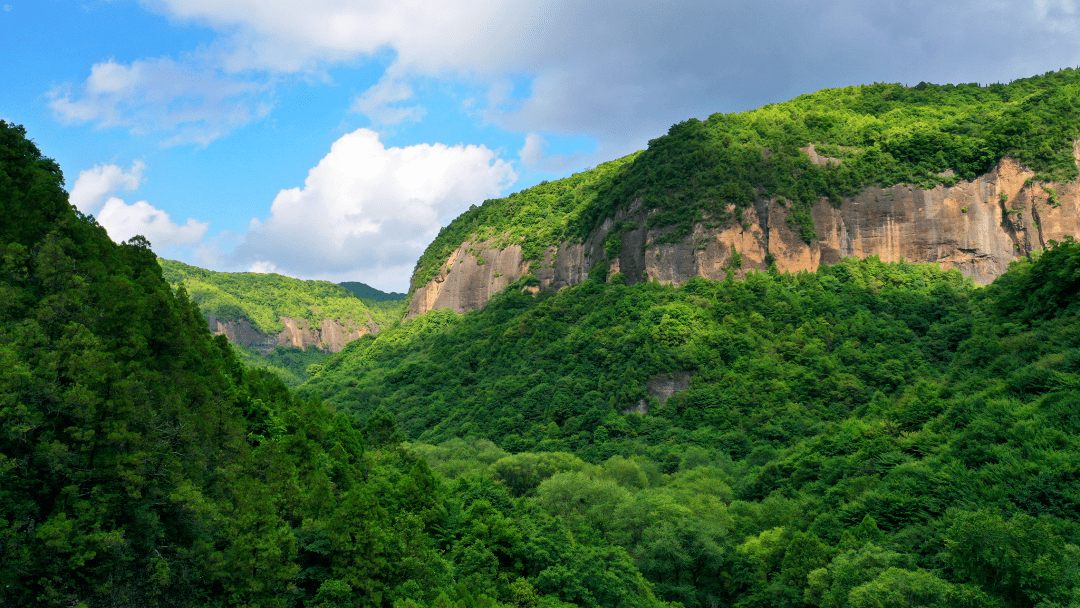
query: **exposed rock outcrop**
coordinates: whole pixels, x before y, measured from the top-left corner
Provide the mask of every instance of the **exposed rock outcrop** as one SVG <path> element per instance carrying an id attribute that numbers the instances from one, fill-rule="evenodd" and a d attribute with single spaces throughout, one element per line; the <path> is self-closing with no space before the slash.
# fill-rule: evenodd
<path id="1" fill-rule="evenodd" d="M 650 397 L 656 398 L 661 405 L 670 397 L 689 388 L 692 373 L 683 371 L 677 371 L 670 374 L 660 374 L 646 382 L 646 388 Z M 649 400 L 641 399 L 637 405 L 624 411 L 624 413 L 634 413 L 647 414 L 649 410 Z"/>
<path id="2" fill-rule="evenodd" d="M 522 263 L 520 247 L 495 248 L 493 243 L 462 243 L 437 277 L 413 293 L 406 319 L 436 308 L 452 308 L 458 313 L 482 307 L 492 295 L 527 272 L 535 274 L 544 289 L 557 289 L 584 281 L 593 265 L 606 259 L 603 241 L 612 228 L 631 220 L 637 227 L 622 234 L 622 247 L 616 259 L 610 260 L 612 272 L 621 272 L 630 284 L 654 279 L 679 285 L 694 276 L 722 280 L 730 270 L 741 278 L 751 269 L 765 270 L 770 253 L 781 271 L 814 271 L 822 264 L 835 264 L 845 257 L 877 256 L 883 261 L 934 262 L 946 269 L 953 268 L 983 285 L 1005 272 L 1009 263 L 1068 235 L 1080 235 L 1080 182 L 1024 185 L 1034 173 L 1006 158 L 992 172 L 970 181 L 923 190 L 905 183 L 887 188 L 871 188 L 832 207 L 825 199 L 814 205 L 811 213 L 818 238 L 807 245 L 787 222 L 789 212 L 782 201 L 764 198 L 743 212 L 744 223 L 710 227 L 710 221 L 697 224 L 690 235 L 678 243 L 657 243 L 669 228 L 650 231 L 645 224 L 651 211 L 632 206 L 606 222 L 581 243 L 565 242 L 547 252 L 542 263 Z M 733 269 L 733 245 L 742 263 Z M 1080 143 L 1074 148 L 1080 166 Z M 834 160 L 818 156 L 823 164 Z"/>
<path id="3" fill-rule="evenodd" d="M 314 347 L 334 353 L 341 351 L 346 344 L 367 334 L 378 334 L 379 328 L 369 316 L 366 324 L 360 324 L 350 319 L 341 320 L 323 319 L 317 324 L 301 319 L 282 316 L 281 321 L 286 329 L 275 335 L 266 335 L 255 329 L 247 319 L 241 318 L 237 320 L 222 320 L 211 314 L 207 319 L 211 332 L 215 335 L 225 334 L 231 342 L 254 348 L 266 355 L 278 346 L 305 348 Z"/>

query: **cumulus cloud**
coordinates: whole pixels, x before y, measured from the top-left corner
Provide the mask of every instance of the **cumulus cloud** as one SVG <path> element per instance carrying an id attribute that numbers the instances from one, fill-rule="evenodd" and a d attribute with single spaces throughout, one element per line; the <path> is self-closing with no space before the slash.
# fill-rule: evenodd
<path id="1" fill-rule="evenodd" d="M 117 242 L 125 241 L 136 235 L 141 235 L 147 238 L 157 252 L 171 246 L 198 242 L 207 231 L 208 223 L 189 218 L 184 226 L 173 223 L 168 213 L 154 207 L 145 201 L 139 201 L 131 205 L 116 197 L 111 197 L 105 203 L 96 219 L 106 230 L 111 238 Z"/>
<path id="2" fill-rule="evenodd" d="M 546 141 L 541 135 L 534 133 L 529 133 L 526 137 L 526 142 L 519 152 L 519 157 L 524 165 L 530 168 L 534 168 L 538 167 L 545 157 L 545 149 Z"/>
<path id="3" fill-rule="evenodd" d="M 123 127 L 138 135 L 160 132 L 171 133 L 162 143 L 167 146 L 190 143 L 205 145 L 235 129 L 267 114 L 270 106 L 259 97 L 266 87 L 256 83 L 223 75 L 219 70 L 198 66 L 198 59 L 183 63 L 167 58 L 136 60 L 128 65 L 111 60 L 94 64 L 86 81 L 78 87 L 67 84 L 54 88 L 49 94 L 49 104 L 58 118 L 69 123 L 93 123 L 102 128 Z"/>
<path id="4" fill-rule="evenodd" d="M 281 191 L 272 203 L 270 218 L 252 220 L 243 242 L 229 256 L 231 265 L 262 272 L 275 271 L 294 276 L 316 277 L 334 280 L 362 280 L 385 289 L 401 290 L 416 260 L 441 227 L 476 202 L 498 195 L 518 178 L 511 165 L 485 146 L 429 144 L 386 148 L 375 131 L 361 129 L 337 139 L 326 156 L 309 173 L 304 186 Z"/>
<path id="5" fill-rule="evenodd" d="M 250 272 L 263 274 L 276 273 L 278 269 L 277 269 L 276 265 L 271 262 L 263 261 L 257 261 L 251 265 L 247 272 Z"/>
<path id="6" fill-rule="evenodd" d="M 122 189 L 132 191 L 138 188 L 142 180 L 142 174 L 146 167 L 142 161 L 135 161 L 130 170 L 124 171 L 120 166 L 109 164 L 100 164 L 91 169 L 81 171 L 69 195 L 69 201 L 84 213 L 91 214 L 97 213 L 109 196 Z"/>
<path id="7" fill-rule="evenodd" d="M 466 0 L 434 6 L 426 0 L 379 0 L 347 4 L 335 0 L 154 0 L 172 16 L 211 24 L 230 33 L 220 46 L 227 69 L 303 70 L 321 62 L 350 59 L 391 49 L 396 53 L 395 80 L 377 86 L 358 101 L 358 110 L 385 109 L 384 121 L 414 119 L 413 108 L 388 106 L 378 101 L 407 90 L 406 75 L 452 76 L 498 90 L 508 77 L 528 77 L 531 93 L 510 107 L 490 106 L 486 117 L 502 127 L 522 132 L 593 134 L 607 153 L 629 151 L 684 118 L 747 109 L 824 87 L 880 81 L 984 82 L 1003 81 L 1080 63 L 1080 52 L 1074 42 L 1079 31 L 1075 0 L 957 0 L 930 3 L 920 0 L 874 3 L 852 0 L 779 0 L 772 2 L 693 0 L 666 4 L 651 0 L 564 2 L 557 0 Z"/>
<path id="8" fill-rule="evenodd" d="M 189 218 L 183 226 L 174 223 L 167 212 L 157 209 L 144 200 L 130 205 L 123 200 L 113 195 L 120 191 L 136 191 L 141 184 L 146 166 L 142 161 L 135 161 L 129 170 L 125 171 L 119 166 L 111 164 L 99 164 L 90 169 L 81 171 L 69 195 L 69 201 L 85 214 L 95 214 L 98 222 L 115 242 L 122 242 L 138 234 L 146 237 L 157 251 L 175 245 L 197 243 L 206 232 L 209 224 Z"/>

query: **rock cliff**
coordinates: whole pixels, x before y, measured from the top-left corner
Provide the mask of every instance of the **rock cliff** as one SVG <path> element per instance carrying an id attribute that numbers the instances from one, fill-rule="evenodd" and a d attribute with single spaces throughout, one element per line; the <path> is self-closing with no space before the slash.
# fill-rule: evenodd
<path id="1" fill-rule="evenodd" d="M 606 259 L 603 242 L 611 229 L 622 228 L 622 244 L 617 257 L 609 260 L 612 272 L 621 272 L 629 284 L 655 279 L 679 285 L 694 276 L 723 279 L 730 269 L 740 278 L 751 270 L 764 270 L 771 255 L 781 272 L 814 271 L 822 264 L 833 264 L 848 256 L 863 258 L 876 255 L 882 260 L 937 263 L 944 269 L 955 268 L 979 284 L 987 284 L 1005 271 L 1009 263 L 1068 235 L 1080 235 L 1080 182 L 1033 184 L 1026 182 L 1034 174 L 1007 157 L 988 173 L 972 180 L 925 190 L 906 184 L 866 190 L 834 207 L 824 200 L 814 205 L 812 215 L 817 238 L 807 245 L 788 224 L 788 210 L 781 200 L 760 199 L 743 213 L 744 223 L 710 229 L 707 221 L 697 224 L 690 235 L 678 243 L 657 243 L 667 229 L 649 230 L 645 224 L 652 211 L 632 205 L 607 221 L 581 243 L 565 242 L 548 250 L 542 262 L 523 262 L 520 247 L 495 248 L 492 243 L 463 242 L 434 279 L 414 291 L 405 318 L 411 318 L 432 309 L 450 308 L 459 313 L 482 307 L 491 296 L 527 272 L 536 275 L 542 289 L 557 289 L 584 281 L 593 265 Z M 811 149 L 806 151 L 816 163 L 834 162 Z M 741 266 L 734 268 L 733 251 L 741 258 Z M 1080 142 L 1073 149 L 1080 166 Z"/>
<path id="2" fill-rule="evenodd" d="M 378 334 L 379 328 L 369 316 L 366 324 L 361 324 L 349 319 L 340 320 L 323 319 L 317 325 L 305 320 L 281 316 L 280 318 L 286 329 L 275 335 L 266 335 L 255 329 L 247 319 L 241 318 L 237 320 L 221 320 L 211 313 L 207 319 L 211 332 L 215 335 L 225 334 L 231 342 L 254 348 L 266 355 L 279 346 L 304 348 L 315 347 L 334 353 L 341 351 L 346 344 L 367 334 Z"/>

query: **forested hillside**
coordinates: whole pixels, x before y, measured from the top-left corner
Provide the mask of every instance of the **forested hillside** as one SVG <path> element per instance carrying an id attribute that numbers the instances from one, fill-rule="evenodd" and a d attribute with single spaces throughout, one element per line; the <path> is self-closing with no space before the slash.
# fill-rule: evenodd
<path id="1" fill-rule="evenodd" d="M 315 323 L 323 319 L 352 319 L 366 323 L 368 316 L 379 326 L 388 325 L 401 318 L 401 302 L 394 300 L 361 299 L 346 287 L 325 281 L 304 281 L 276 274 L 215 272 L 170 260 L 159 259 L 165 279 L 174 286 L 183 283 L 191 299 L 198 304 L 204 316 L 213 315 L 223 320 L 247 319 L 257 331 L 268 335 L 280 333 L 285 328 L 280 317 L 289 317 Z"/>
<path id="2" fill-rule="evenodd" d="M 445 228 L 416 263 L 410 294 L 439 274 L 454 250 L 464 243 L 492 242 L 497 249 L 520 244 L 522 261 L 542 262 L 546 250 L 565 240 L 581 241 L 620 211 L 632 208 L 649 211 L 647 226 L 658 233 L 655 244 L 680 242 L 699 221 L 708 226 L 749 225 L 743 211 L 761 200 L 778 199 L 786 205 L 786 221 L 807 244 L 818 237 L 811 214 L 812 204 L 825 198 L 835 205 L 871 186 L 885 187 L 906 183 L 926 188 L 941 184 L 950 186 L 986 173 L 1007 156 L 1034 172 L 1032 182 L 1068 181 L 1078 176 L 1072 148 L 1080 133 L 1080 72 L 1071 68 L 1005 84 L 920 85 L 913 87 L 882 83 L 824 90 L 746 112 L 712 115 L 705 121 L 690 119 L 672 126 L 667 135 L 651 140 L 647 149 L 562 180 L 544 184 L 475 206 Z M 621 226 L 615 226 L 604 246 L 610 257 L 618 253 Z"/>
<path id="3" fill-rule="evenodd" d="M 359 298 L 380 302 L 405 299 L 408 294 L 393 292 L 384 292 L 361 282 L 344 282 L 339 284 L 350 291 Z"/>
<path id="4" fill-rule="evenodd" d="M 1051 242 L 985 288 L 939 266 L 849 259 L 811 273 L 749 272 L 745 280 L 692 279 L 680 286 L 628 281 L 600 263 L 583 283 L 558 291 L 536 291 L 537 277 L 524 275 L 479 310 L 460 315 L 439 309 L 400 324 L 402 301 L 362 302 L 340 286 L 267 275 L 225 275 L 157 259 L 141 236 L 116 246 L 101 227 L 68 204 L 61 171 L 16 126 L 0 125 L 0 266 L 0 606 L 86 606 L 481 608 L 949 607 L 1054 608 L 1080 603 L 1080 242 Z M 647 201 L 673 233 L 704 214 L 735 223 L 746 196 L 788 197 L 796 227 L 804 201 L 894 179 L 926 186 L 960 178 L 1010 154 L 1049 179 L 1075 176 L 1072 154 L 1080 73 L 1067 70 L 1006 85 L 950 87 L 881 85 L 826 91 L 748 113 L 680 123 L 642 153 L 472 209 L 445 229 L 420 262 L 414 282 L 468 237 L 503 239 L 537 255 L 554 239 L 579 238 L 621 204 Z M 286 358 L 313 378 L 293 391 L 275 373 L 246 366 L 224 336 L 212 336 L 202 315 L 243 318 L 271 333 L 274 318 L 333 313 L 351 300 L 394 320 L 321 362 Z M 802 145 L 841 161 L 814 165 Z M 737 203 L 731 218 L 715 215 L 729 202 Z"/>
<path id="5" fill-rule="evenodd" d="M 0 209 L 8 220 L 0 230 L 0 606 L 126 607 L 167 606 L 319 607 L 376 606 L 563 606 L 561 598 L 591 606 L 662 606 L 624 551 L 595 538 L 576 538 L 565 523 L 539 511 L 523 518 L 505 488 L 482 478 L 447 486 L 420 457 L 400 449 L 391 419 L 369 415 L 364 427 L 316 400 L 299 400 L 271 373 L 242 367 L 223 336 L 212 337 L 183 287 L 173 293 L 144 238 L 116 246 L 101 227 L 68 204 L 60 169 L 27 140 L 23 129 L 0 120 Z"/>
<path id="6" fill-rule="evenodd" d="M 513 285 L 479 312 L 434 311 L 387 332 L 358 341 L 328 361 L 321 374 L 299 389 L 360 417 L 389 412 L 438 473 L 457 479 L 491 478 L 507 487 L 520 503 L 565 521 L 579 537 L 599 539 L 624 549 L 661 598 L 688 606 L 1066 606 L 1080 602 L 1080 424 L 1080 244 L 1069 240 L 1014 266 L 992 286 L 983 289 L 935 266 L 848 260 L 813 274 L 752 273 L 745 281 L 691 281 L 679 289 L 652 282 L 631 287 L 607 281 L 601 268 L 580 286 L 534 296 Z M 687 389 L 660 403 L 648 393 L 648 381 L 679 373 L 692 375 Z"/>
<path id="7" fill-rule="evenodd" d="M 199 308 L 204 317 L 223 327 L 241 361 L 249 367 L 271 370 L 290 387 L 297 387 L 311 377 L 309 370 L 323 362 L 337 343 L 330 344 L 320 330 L 325 318 L 344 325 L 341 340 L 346 341 L 357 335 L 357 330 L 371 332 L 399 321 L 404 311 L 403 294 L 387 294 L 360 283 L 337 285 L 324 281 L 305 281 L 275 274 L 217 272 L 159 258 L 165 280 L 175 289 L 182 284 L 189 297 Z M 295 324 L 298 336 L 287 335 L 285 321 Z M 249 323 L 254 332 L 244 332 L 241 320 Z"/>

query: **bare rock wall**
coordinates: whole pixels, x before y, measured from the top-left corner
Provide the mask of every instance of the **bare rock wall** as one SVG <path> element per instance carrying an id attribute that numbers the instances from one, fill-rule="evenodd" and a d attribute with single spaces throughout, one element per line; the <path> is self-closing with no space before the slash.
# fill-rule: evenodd
<path id="1" fill-rule="evenodd" d="M 438 276 L 413 294 L 406 319 L 436 308 L 451 308 L 460 313 L 482 307 L 492 295 L 529 271 L 540 280 L 542 289 L 558 289 L 582 282 L 596 263 L 606 260 L 603 244 L 610 230 L 620 222 L 633 221 L 637 227 L 622 234 L 622 246 L 617 258 L 609 261 L 612 272 L 621 272 L 629 284 L 655 279 L 665 283 L 682 284 L 694 276 L 720 280 L 730 272 L 741 278 L 750 270 L 765 270 L 767 256 L 771 254 L 781 272 L 815 271 L 821 264 L 834 264 L 846 257 L 877 257 L 886 262 L 906 261 L 938 264 L 945 269 L 955 268 L 978 284 L 987 284 L 1005 272 L 1009 263 L 1068 235 L 1080 235 L 1080 182 L 1024 185 L 1033 173 L 1007 158 L 992 171 L 971 181 L 925 190 L 907 184 L 868 189 L 834 207 L 822 199 L 811 208 L 817 238 L 807 245 L 788 222 L 789 210 L 781 200 L 763 199 L 743 211 L 744 225 L 731 222 L 717 227 L 709 219 L 696 225 L 690 235 L 675 244 L 658 242 L 671 227 L 652 231 L 645 226 L 650 212 L 634 205 L 605 222 L 582 243 L 565 242 L 548 250 L 542 262 L 523 263 L 519 246 L 497 249 L 493 243 L 465 243 L 456 250 Z M 732 263 L 733 246 L 743 262 L 737 269 Z M 1074 149 L 1080 166 L 1080 141 Z"/>
<path id="2" fill-rule="evenodd" d="M 278 346 L 295 347 L 305 349 L 314 347 L 334 353 L 341 351 L 346 344 L 369 333 L 378 333 L 379 328 L 369 316 L 365 323 L 359 323 L 351 319 L 323 319 L 316 324 L 305 320 L 283 316 L 279 317 L 285 328 L 277 335 L 266 335 L 255 329 L 247 319 L 241 318 L 237 320 L 222 320 L 211 314 L 206 318 L 211 331 L 214 335 L 224 334 L 231 342 L 257 349 L 264 354 L 268 354 Z"/>

